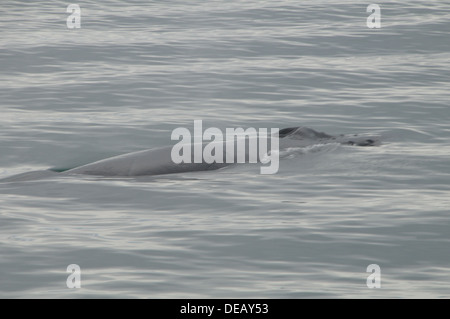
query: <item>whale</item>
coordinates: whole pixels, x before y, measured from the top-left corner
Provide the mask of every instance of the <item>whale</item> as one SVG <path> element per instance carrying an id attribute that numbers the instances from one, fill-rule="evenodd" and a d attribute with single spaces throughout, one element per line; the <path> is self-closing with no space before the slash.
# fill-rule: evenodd
<path id="1" fill-rule="evenodd" d="M 237 162 L 227 163 L 226 161 L 218 162 L 208 162 L 203 159 L 200 163 L 196 163 L 193 161 L 186 163 L 175 163 L 171 158 L 173 146 L 167 146 L 134 152 L 112 157 L 69 169 L 59 171 L 50 169 L 45 171 L 38 171 L 25 173 L 17 175 L 1 180 L 0 182 L 10 182 L 31 180 L 56 176 L 68 176 L 85 175 L 109 177 L 128 177 L 162 175 L 190 172 L 216 170 L 231 165 Z M 298 147 L 306 147 L 311 145 L 337 143 L 342 145 L 359 146 L 379 146 L 380 142 L 377 136 L 351 134 L 331 135 L 306 127 L 290 127 L 279 130 L 274 137 L 278 138 L 280 150 Z M 227 150 L 224 143 L 218 146 L 223 148 L 223 157 L 225 159 Z"/>

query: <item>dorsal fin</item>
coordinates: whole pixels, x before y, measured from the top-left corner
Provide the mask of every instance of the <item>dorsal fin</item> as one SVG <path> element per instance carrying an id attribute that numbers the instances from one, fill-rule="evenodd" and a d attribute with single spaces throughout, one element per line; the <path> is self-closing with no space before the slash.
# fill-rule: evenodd
<path id="1" fill-rule="evenodd" d="M 322 132 L 318 132 L 312 129 L 305 127 L 292 127 L 290 128 L 285 128 L 280 130 L 279 133 L 279 138 L 283 138 L 287 136 L 292 135 L 292 138 L 300 138 L 317 139 L 328 138 L 332 138 L 332 136 L 324 133 Z"/>
<path id="2" fill-rule="evenodd" d="M 279 133 L 279 138 L 281 138 L 285 137 L 293 132 L 299 128 L 297 127 L 292 127 L 290 128 L 286 128 L 279 130 L 278 135 Z"/>

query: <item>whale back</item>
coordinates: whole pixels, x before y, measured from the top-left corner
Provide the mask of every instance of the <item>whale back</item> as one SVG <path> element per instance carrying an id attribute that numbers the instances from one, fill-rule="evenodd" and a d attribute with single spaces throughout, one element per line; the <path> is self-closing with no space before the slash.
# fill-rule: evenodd
<path id="1" fill-rule="evenodd" d="M 204 162 L 198 163 L 194 163 L 193 152 L 190 163 L 174 163 L 171 156 L 172 146 L 170 146 L 131 153 L 109 158 L 69 170 L 64 173 L 69 174 L 77 174 L 107 176 L 134 176 L 157 175 L 196 171 L 201 171 L 212 170 L 227 166 L 229 164 L 221 163 L 208 163 Z"/>

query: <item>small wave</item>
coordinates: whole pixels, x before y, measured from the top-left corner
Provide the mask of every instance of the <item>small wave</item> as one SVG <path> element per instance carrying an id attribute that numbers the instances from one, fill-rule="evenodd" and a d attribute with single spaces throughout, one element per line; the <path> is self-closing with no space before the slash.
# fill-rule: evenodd
<path id="1" fill-rule="evenodd" d="M 298 157 L 303 155 L 324 152 L 331 152 L 341 147 L 341 143 L 326 143 L 324 144 L 317 144 L 301 147 L 289 147 L 276 152 L 280 153 L 279 154 L 279 158 L 284 159 L 290 159 Z M 264 164 L 270 161 L 270 159 L 267 155 L 260 160 Z"/>
<path id="2" fill-rule="evenodd" d="M 291 147 L 284 150 L 280 151 L 280 158 L 294 158 L 300 155 L 302 155 L 323 152 L 329 152 L 334 151 L 342 145 L 338 143 L 327 143 L 325 144 L 317 144 L 304 147 Z"/>

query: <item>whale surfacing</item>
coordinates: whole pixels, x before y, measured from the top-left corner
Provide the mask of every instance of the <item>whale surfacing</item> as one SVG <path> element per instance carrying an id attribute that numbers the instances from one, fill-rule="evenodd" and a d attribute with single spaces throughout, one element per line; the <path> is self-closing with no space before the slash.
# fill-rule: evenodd
<path id="1" fill-rule="evenodd" d="M 221 163 L 216 162 L 210 163 L 204 160 L 199 163 L 174 163 L 171 156 L 173 146 L 167 146 L 158 148 L 130 153 L 109 158 L 81 166 L 58 173 L 50 170 L 45 171 L 25 173 L 2 180 L 4 182 L 30 180 L 42 178 L 49 176 L 62 175 L 86 175 L 124 177 L 159 175 L 198 171 L 214 170 L 232 165 L 224 161 Z M 305 127 L 292 127 L 279 130 L 277 134 L 280 149 L 286 149 L 292 147 L 305 147 L 317 144 L 337 143 L 345 145 L 362 146 L 375 146 L 380 144 L 379 139 L 373 136 L 351 135 L 342 135 L 334 136 Z M 225 159 L 227 149 L 223 143 L 218 146 L 223 148 L 223 156 Z"/>

